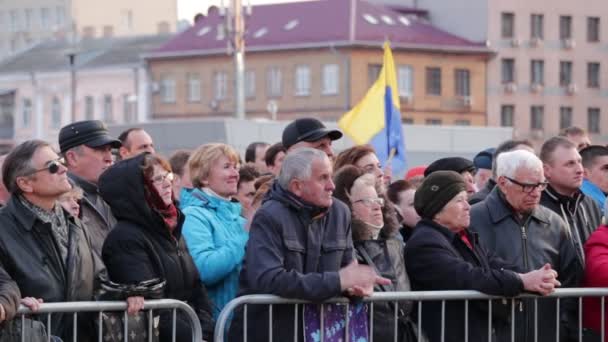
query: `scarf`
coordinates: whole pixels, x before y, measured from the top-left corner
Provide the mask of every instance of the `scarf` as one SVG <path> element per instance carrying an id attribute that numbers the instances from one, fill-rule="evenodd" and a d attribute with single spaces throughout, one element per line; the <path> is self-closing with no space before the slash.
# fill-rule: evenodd
<path id="1" fill-rule="evenodd" d="M 173 234 L 173 230 L 177 227 L 178 219 L 178 212 L 176 207 L 173 202 L 168 205 L 165 204 L 160 195 L 152 183 L 151 179 L 144 179 L 144 188 L 145 198 L 146 202 L 152 210 L 159 213 L 169 231 Z"/>

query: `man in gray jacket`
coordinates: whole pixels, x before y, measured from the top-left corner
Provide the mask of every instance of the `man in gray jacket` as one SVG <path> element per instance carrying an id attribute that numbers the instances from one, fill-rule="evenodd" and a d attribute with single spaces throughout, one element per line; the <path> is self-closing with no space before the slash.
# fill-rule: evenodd
<path id="1" fill-rule="evenodd" d="M 547 185 L 544 176 L 542 162 L 532 153 L 523 149 L 500 154 L 496 161 L 497 185 L 484 201 L 474 205 L 471 210 L 471 228 L 478 232 L 481 242 L 489 250 L 494 252 L 512 266 L 513 270 L 525 273 L 539 268 L 548 263 L 557 271 L 562 287 L 572 287 L 577 285 L 582 269 L 576 258 L 576 253 L 568 238 L 568 232 L 563 220 L 550 210 L 539 205 L 541 194 Z M 568 331 L 568 324 L 576 325 L 576 321 L 569 321 L 571 310 L 567 300 L 561 301 L 560 314 L 562 322 L 556 327 L 556 302 L 551 299 L 538 300 L 538 341 L 555 341 L 557 330 L 563 338 Z M 515 312 L 515 341 L 534 341 L 534 323 L 535 303 L 530 300 L 523 300 L 517 304 Z M 511 341 L 511 326 L 496 326 L 498 341 Z"/>
<path id="2" fill-rule="evenodd" d="M 98 179 L 102 172 L 113 164 L 111 149 L 121 147 L 121 142 L 110 136 L 105 125 L 100 120 L 87 120 L 69 124 L 61 129 L 59 135 L 60 152 L 64 155 L 70 178 L 84 191 L 81 207 L 82 222 L 91 240 L 92 248 L 101 260 L 101 250 L 106 237 L 116 222 L 107 203 L 101 198 L 97 185 Z"/>
<path id="3" fill-rule="evenodd" d="M 311 148 L 300 148 L 288 154 L 283 163 L 280 174 L 260 209 L 256 213 L 251 226 L 244 264 L 240 276 L 240 295 L 255 294 L 272 294 L 287 298 L 294 298 L 318 302 L 347 293 L 354 296 L 371 295 L 375 284 L 389 284 L 390 280 L 380 277 L 368 266 L 358 264 L 353 258 L 353 243 L 351 235 L 350 212 L 345 204 L 333 198 L 332 194 L 335 187 L 332 180 L 332 167 L 329 159 L 323 151 Z M 294 322 L 301 323 L 294 315 L 293 307 L 282 305 L 274 307 L 272 327 L 274 339 L 278 341 L 294 341 Z M 248 306 L 248 341 L 268 341 L 268 306 Z M 237 311 L 231 332 L 235 340 L 242 339 L 242 311 Z M 301 325 L 297 330 L 303 332 Z"/>

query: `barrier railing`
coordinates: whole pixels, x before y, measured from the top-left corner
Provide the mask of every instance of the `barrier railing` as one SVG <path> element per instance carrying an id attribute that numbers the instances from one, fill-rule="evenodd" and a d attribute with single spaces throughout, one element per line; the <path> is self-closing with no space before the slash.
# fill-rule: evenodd
<path id="1" fill-rule="evenodd" d="M 22 319 L 21 330 L 21 341 L 25 342 L 25 335 L 23 332 L 26 315 L 38 316 L 47 314 L 46 321 L 40 320 L 45 323 L 47 334 L 47 341 L 52 341 L 51 336 L 51 315 L 59 313 L 73 313 L 73 341 L 78 341 L 77 330 L 77 317 L 79 313 L 98 313 L 97 320 L 99 320 L 98 331 L 98 341 L 102 342 L 103 326 L 101 322 L 103 312 L 124 312 L 124 317 L 127 318 L 127 306 L 126 301 L 84 301 L 82 302 L 69 302 L 47 303 L 41 304 L 39 310 L 33 312 L 25 306 L 21 306 L 18 311 L 15 320 Z M 172 310 L 172 341 L 175 342 L 176 336 L 176 328 L 177 310 L 183 311 L 189 319 L 192 330 L 193 341 L 199 342 L 203 340 L 201 326 L 196 313 L 189 305 L 181 301 L 169 299 L 163 299 L 159 300 L 148 300 L 144 302 L 144 310 L 147 314 L 148 320 L 148 341 L 153 341 L 152 331 L 153 317 L 153 312 L 157 310 Z M 128 320 L 125 319 L 123 327 L 123 337 L 128 336 Z"/>
<path id="2" fill-rule="evenodd" d="M 422 317 L 424 302 L 441 301 L 441 342 L 445 340 L 446 301 L 464 301 L 464 317 L 465 341 L 469 340 L 468 328 L 469 306 L 469 301 L 488 301 L 488 341 L 493 341 L 492 312 L 492 301 L 499 299 L 510 303 L 511 321 L 511 329 L 510 340 L 515 342 L 515 312 L 516 300 L 528 299 L 534 302 L 533 316 L 535 325 L 534 330 L 534 341 L 538 341 L 538 299 L 554 298 L 556 303 L 556 326 L 560 328 L 560 300 L 564 298 L 578 298 L 578 304 L 577 332 L 579 342 L 583 342 L 582 312 L 583 307 L 582 298 L 587 297 L 601 297 L 601 341 L 605 340 L 605 298 L 608 294 L 608 288 L 566 288 L 558 289 L 549 296 L 540 296 L 532 294 L 524 294 L 511 298 L 487 295 L 477 291 L 422 291 L 400 292 L 378 292 L 369 297 L 363 298 L 363 302 L 370 303 L 370 327 L 373 331 L 373 302 L 393 302 L 412 301 L 420 303 L 417 308 L 418 317 Z M 273 305 L 294 305 L 294 316 L 297 321 L 299 305 L 312 303 L 304 300 L 289 299 L 271 295 L 249 295 L 236 298 L 227 304 L 218 317 L 214 334 L 214 342 L 224 342 L 228 322 L 233 319 L 233 313 L 238 307 L 243 306 L 243 340 L 247 342 L 247 328 L 248 324 L 247 305 L 268 305 L 269 337 L 272 342 Z M 350 302 L 348 298 L 333 298 L 323 303 L 342 303 L 348 306 Z M 294 341 L 299 341 L 297 326 L 299 322 L 294 322 Z M 395 327 L 394 331 L 397 331 L 397 310 L 394 309 Z M 422 331 L 422 318 L 417 321 L 418 331 Z M 560 341 L 559 331 L 557 331 L 555 341 Z M 370 333 L 370 341 L 373 341 L 373 334 Z M 319 337 L 323 342 L 323 332 Z M 394 333 L 394 342 L 398 336 Z M 423 337 L 419 335 L 419 342 Z M 319 316 L 323 317 L 322 311 Z M 348 327 L 348 316 L 346 320 Z"/>

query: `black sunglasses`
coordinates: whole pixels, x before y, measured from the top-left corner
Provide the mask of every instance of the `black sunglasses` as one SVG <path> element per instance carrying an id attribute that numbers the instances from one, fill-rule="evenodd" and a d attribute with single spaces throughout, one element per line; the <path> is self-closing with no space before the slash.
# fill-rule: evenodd
<path id="1" fill-rule="evenodd" d="M 528 193 L 532 193 L 535 189 L 539 188 L 541 192 L 542 191 L 546 189 L 548 185 L 548 182 L 541 182 L 533 184 L 527 183 L 523 183 L 509 177 L 504 176 L 507 179 L 511 182 L 521 187 L 523 192 Z"/>
<path id="2" fill-rule="evenodd" d="M 47 165 L 43 168 L 34 170 L 26 174 L 26 176 L 29 176 L 39 172 L 47 170 L 50 174 L 54 174 L 58 172 L 60 168 L 60 166 L 65 165 L 65 160 L 63 157 L 47 162 Z"/>

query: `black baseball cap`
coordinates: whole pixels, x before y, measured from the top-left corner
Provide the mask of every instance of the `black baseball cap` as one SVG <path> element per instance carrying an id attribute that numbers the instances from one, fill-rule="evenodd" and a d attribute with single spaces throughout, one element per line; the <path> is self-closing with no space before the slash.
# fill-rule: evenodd
<path id="1" fill-rule="evenodd" d="M 282 143 L 286 150 L 297 143 L 302 141 L 311 142 L 319 140 L 324 137 L 328 137 L 332 140 L 339 140 L 344 135 L 339 130 L 331 129 L 327 129 L 323 123 L 317 119 L 313 118 L 299 118 L 287 125 L 283 132 L 282 139 Z"/>
<path id="2" fill-rule="evenodd" d="M 120 141 L 110 136 L 107 128 L 103 122 L 98 120 L 87 120 L 83 121 L 75 122 L 62 127 L 59 133 L 59 144 L 61 153 L 64 153 L 70 149 L 82 145 L 94 148 L 110 144 L 114 148 L 118 148 L 122 145 Z"/>

